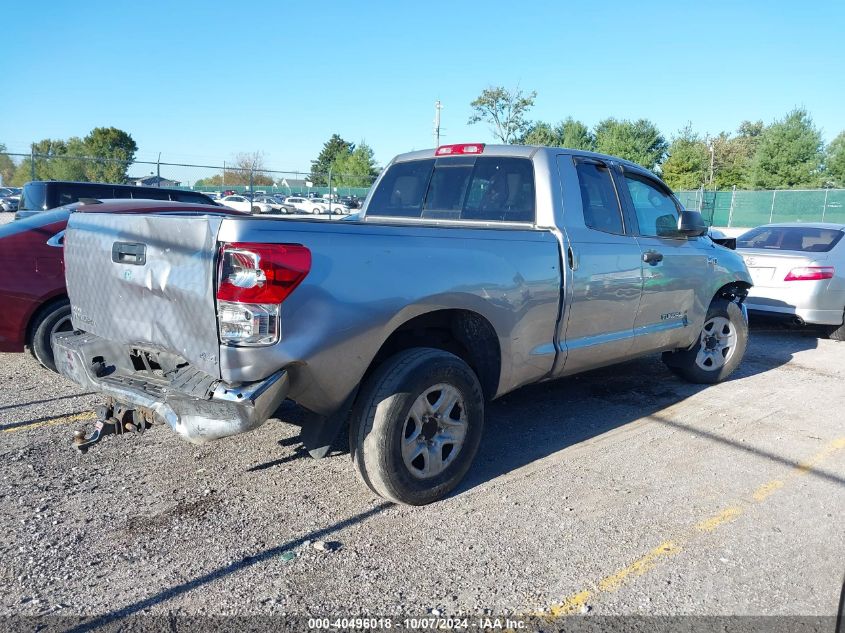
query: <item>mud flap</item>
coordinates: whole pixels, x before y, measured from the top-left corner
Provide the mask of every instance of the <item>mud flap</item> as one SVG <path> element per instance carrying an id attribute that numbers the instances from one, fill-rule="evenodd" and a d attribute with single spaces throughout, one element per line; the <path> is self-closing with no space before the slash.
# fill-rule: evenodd
<path id="1" fill-rule="evenodd" d="M 325 457 L 328 453 L 332 444 L 348 418 L 351 409 L 358 391 L 358 386 L 352 392 L 344 401 L 341 407 L 336 411 L 328 416 L 322 416 L 309 411 L 307 413 L 299 436 L 302 443 L 308 451 L 312 458 L 319 459 Z"/>

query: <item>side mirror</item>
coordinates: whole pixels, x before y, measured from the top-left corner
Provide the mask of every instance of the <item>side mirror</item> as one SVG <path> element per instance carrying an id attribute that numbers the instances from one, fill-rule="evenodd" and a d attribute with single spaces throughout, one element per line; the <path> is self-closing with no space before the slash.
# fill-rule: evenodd
<path id="1" fill-rule="evenodd" d="M 704 221 L 700 212 L 696 211 L 682 210 L 679 217 L 677 227 L 678 232 L 688 237 L 695 237 L 707 234 L 708 228 Z"/>

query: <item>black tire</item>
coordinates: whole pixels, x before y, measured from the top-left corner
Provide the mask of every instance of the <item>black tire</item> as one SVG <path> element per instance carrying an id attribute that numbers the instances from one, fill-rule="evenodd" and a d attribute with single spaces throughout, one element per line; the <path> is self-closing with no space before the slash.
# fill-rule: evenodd
<path id="1" fill-rule="evenodd" d="M 707 349 L 705 342 L 706 334 L 704 329 L 691 349 L 674 352 L 664 352 L 662 356 L 663 361 L 673 373 L 692 383 L 705 384 L 714 384 L 725 380 L 740 365 L 746 349 L 748 338 L 748 327 L 739 305 L 735 302 L 716 297 L 710 305 L 705 320 L 705 329 L 712 325 L 711 321 L 718 318 L 727 319 L 735 334 L 735 341 L 722 364 L 712 361 L 711 367 L 703 367 L 697 360 L 703 349 Z"/>
<path id="2" fill-rule="evenodd" d="M 423 505 L 442 499 L 458 485 L 470 467 L 478 449 L 484 424 L 484 398 L 478 378 L 469 366 L 457 356 L 444 351 L 428 348 L 413 348 L 401 352 L 385 361 L 365 382 L 353 408 L 350 429 L 350 452 L 359 476 L 376 495 L 400 504 Z M 401 448 L 406 439 L 407 426 L 412 423 L 411 409 L 426 392 L 441 385 L 454 389 L 463 400 L 455 405 L 459 417 L 466 416 L 462 443 L 454 456 L 444 455 L 445 447 L 437 450 L 445 468 L 436 475 L 420 478 L 422 471 L 407 465 Z M 420 427 L 418 442 L 424 445 L 427 441 Z"/>
<path id="3" fill-rule="evenodd" d="M 57 371 L 55 364 L 51 338 L 54 331 L 69 331 L 73 328 L 70 323 L 71 307 L 68 299 L 63 299 L 50 305 L 39 313 L 35 318 L 31 328 L 30 349 L 35 358 L 46 368 L 55 372 Z"/>

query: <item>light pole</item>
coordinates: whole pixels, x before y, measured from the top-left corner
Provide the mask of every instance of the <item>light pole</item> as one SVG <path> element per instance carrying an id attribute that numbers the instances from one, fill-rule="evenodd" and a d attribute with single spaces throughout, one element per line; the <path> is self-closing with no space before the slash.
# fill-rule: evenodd
<path id="1" fill-rule="evenodd" d="M 435 104 L 434 134 L 435 143 L 435 147 L 439 147 L 440 143 L 440 126 L 441 116 L 440 112 L 442 108 L 440 100 L 437 100 Z"/>

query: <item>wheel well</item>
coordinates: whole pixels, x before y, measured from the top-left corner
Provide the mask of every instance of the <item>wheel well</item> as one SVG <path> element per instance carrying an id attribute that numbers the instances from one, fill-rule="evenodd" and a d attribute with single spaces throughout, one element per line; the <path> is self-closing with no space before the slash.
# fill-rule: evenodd
<path id="1" fill-rule="evenodd" d="M 447 309 L 427 313 L 414 318 L 399 326 L 388 338 L 381 347 L 367 369 L 364 379 L 387 358 L 405 349 L 416 347 L 429 347 L 443 350 L 455 354 L 470 366 L 479 378 L 485 396 L 488 400 L 494 396 L 498 388 L 501 366 L 501 354 L 499 342 L 494 329 L 487 319 L 475 312 L 456 309 Z"/>
<path id="2" fill-rule="evenodd" d="M 26 345 L 30 347 L 32 346 L 32 339 L 36 323 L 40 320 L 42 316 L 52 310 L 56 304 L 69 300 L 68 299 L 67 295 L 61 294 L 50 299 L 36 309 L 31 316 L 28 322 L 26 330 Z"/>
<path id="3" fill-rule="evenodd" d="M 715 297 L 726 299 L 730 301 L 737 301 L 740 303 L 745 299 L 751 287 L 751 284 L 741 281 L 735 281 L 723 286 L 716 292 Z"/>

